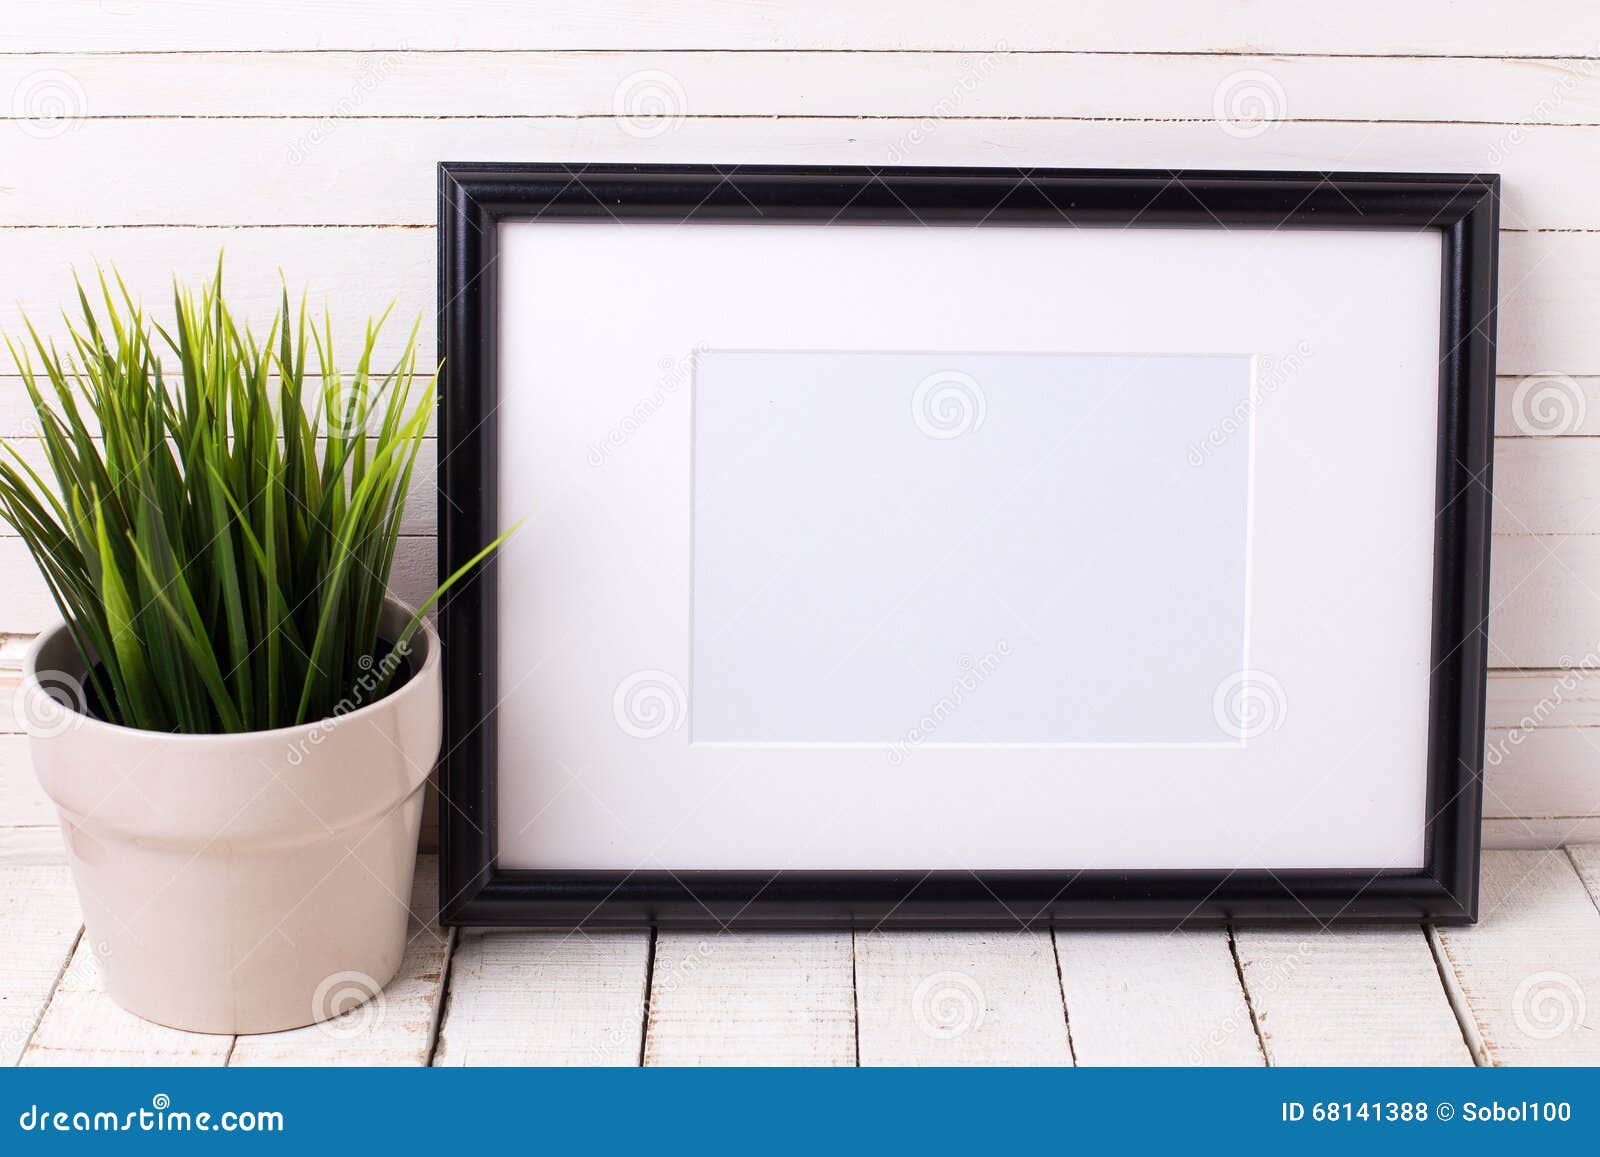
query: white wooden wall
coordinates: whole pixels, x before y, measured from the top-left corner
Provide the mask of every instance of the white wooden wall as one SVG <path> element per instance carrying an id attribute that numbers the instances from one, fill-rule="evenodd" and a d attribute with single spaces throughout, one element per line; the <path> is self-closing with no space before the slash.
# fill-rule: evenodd
<path id="1" fill-rule="evenodd" d="M 1505 175 L 1492 635 L 1488 840 L 1502 847 L 1600 839 L 1600 674 L 1600 542 L 1600 6 L 1583 0 L 1539 0 L 1510 7 L 1493 0 L 1351 0 L 1341 5 L 1289 5 L 1262 0 L 1090 0 L 1086 3 L 820 0 L 789 4 L 727 0 L 558 0 L 550 3 L 258 0 L 228 5 L 144 0 L 7 0 L 0 28 L 0 325 L 15 333 L 19 306 L 45 321 L 68 299 L 70 262 L 109 261 L 158 302 L 173 271 L 197 279 L 225 246 L 232 293 L 264 319 L 277 292 L 277 271 L 327 297 L 348 331 L 393 298 L 433 339 L 434 165 L 437 160 L 798 162 L 1495 171 Z M 50 618 L 49 604 L 15 538 L 0 537 L 0 633 L 29 634 Z M 432 471 L 422 471 L 395 584 L 413 596 L 432 581 Z M 0 375 L 0 432 L 26 438 L 29 429 L 16 377 Z M 0 736 L 0 767 L 20 766 L 15 737 Z"/>

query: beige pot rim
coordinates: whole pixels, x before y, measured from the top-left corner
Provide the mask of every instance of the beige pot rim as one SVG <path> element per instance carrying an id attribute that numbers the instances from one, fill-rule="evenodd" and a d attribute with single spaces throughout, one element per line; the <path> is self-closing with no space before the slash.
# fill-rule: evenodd
<path id="1" fill-rule="evenodd" d="M 351 711 L 292 726 L 236 733 L 221 732 L 191 733 L 153 731 L 112 723 L 63 704 L 60 709 L 70 711 L 82 722 L 75 725 L 108 736 L 135 736 L 175 744 L 195 744 L 244 735 L 255 737 L 274 737 L 290 742 L 322 732 L 334 724 L 354 723 L 373 716 L 409 688 L 426 682 L 423 676 L 432 672 L 442 662 L 440 640 L 432 623 L 423 618 L 409 646 L 414 655 L 418 649 L 417 639 L 422 638 L 421 660 L 413 669 L 405 685 Z M 38 684 L 38 657 L 69 632 L 69 626 L 64 620 L 39 633 L 23 655 L 23 693 L 29 684 Z M 386 596 L 384 603 L 384 619 L 403 616 L 402 621 L 410 621 L 416 609 L 398 599 Z M 77 670 L 67 672 L 83 683 L 88 673 L 76 648 L 71 649 Z"/>

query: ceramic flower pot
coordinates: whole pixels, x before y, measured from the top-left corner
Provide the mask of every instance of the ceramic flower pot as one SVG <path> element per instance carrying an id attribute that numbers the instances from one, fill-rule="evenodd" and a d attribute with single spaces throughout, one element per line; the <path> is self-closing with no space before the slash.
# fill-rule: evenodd
<path id="1" fill-rule="evenodd" d="M 21 705 L 37 775 L 58 810 L 78 895 L 109 994 L 123 1007 L 146 1019 L 189 1031 L 253 1034 L 301 1026 L 339 1014 L 380 991 L 401 964 L 426 778 L 440 748 L 442 715 L 439 640 L 430 627 L 416 632 L 407 649 L 408 678 L 389 694 L 376 698 L 377 672 L 351 692 L 335 717 L 305 726 L 236 735 L 179 735 L 135 730 L 106 723 L 85 712 L 83 662 L 64 625 L 42 634 L 26 656 Z M 386 606 L 381 633 L 394 639 L 411 613 L 393 601 Z"/>

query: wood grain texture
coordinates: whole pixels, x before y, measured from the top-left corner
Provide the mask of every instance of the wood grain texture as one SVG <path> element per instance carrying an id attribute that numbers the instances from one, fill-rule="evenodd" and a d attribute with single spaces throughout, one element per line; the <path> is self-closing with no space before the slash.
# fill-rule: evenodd
<path id="1" fill-rule="evenodd" d="M 961 165 L 1095 167 L 1196 169 L 1487 172 L 1503 173 L 1502 227 L 1514 230 L 1600 229 L 1600 206 L 1588 192 L 1600 174 L 1600 127 L 1278 121 L 1252 136 L 1213 122 L 907 118 L 728 118 L 690 116 L 651 136 L 626 119 L 322 119 L 92 119 L 77 121 L 59 135 L 13 133 L 2 224 L 25 226 L 192 225 L 428 225 L 434 222 L 438 160 L 503 161 L 562 158 L 580 163 L 709 162 L 721 164 Z M 172 180 L 170 157 L 202 154 L 209 163 L 186 168 L 184 181 Z M 293 180 L 240 181 L 237 175 L 269 169 L 289 171 Z M 104 195 L 106 167 L 117 169 L 117 197 Z M 1502 288 L 1515 288 L 1515 277 L 1502 277 Z"/>
<path id="2" fill-rule="evenodd" d="M 1074 1063 L 1050 932 L 886 931 L 854 934 L 856 1004 L 860 1065 L 1023 1065 L 1062 1066 Z"/>
<path id="3" fill-rule="evenodd" d="M 638 1064 L 643 1029 L 650 936 L 647 932 L 576 933 L 463 930 L 458 936 L 433 1064 L 444 1066 L 506 1065 L 629 1066 Z"/>
<path id="4" fill-rule="evenodd" d="M 1600 644 L 1600 536 L 1583 535 L 1562 537 L 1495 535 L 1492 546 L 1489 640 L 1489 663 L 1500 667 L 1555 668 L 1582 662 L 1585 655 L 1595 655 Z"/>
<path id="5" fill-rule="evenodd" d="M 227 1062 L 232 1066 L 309 1065 L 426 1066 L 433 1049 L 439 1012 L 443 1001 L 452 932 L 439 926 L 438 863 L 436 856 L 422 856 L 416 865 L 407 931 L 407 945 L 397 974 L 376 998 L 329 1021 L 281 1033 L 239 1036 Z"/>
<path id="6" fill-rule="evenodd" d="M 0 860 L 0 959 L 0 1066 L 14 1065 L 19 1060 L 66 966 L 80 933 L 81 919 L 69 872 L 65 866 L 7 866 Z"/>
<path id="7" fill-rule="evenodd" d="M 1592 55 L 1600 36 L 1600 17 L 1580 0 L 1554 0 L 1521 9 L 1513 22 L 1489 0 L 1423 0 L 1403 6 L 1358 0 L 1331 11 L 1236 0 L 1193 5 L 1176 0 L 1151 0 L 1134 8 L 1108 0 L 1088 0 L 1065 8 L 1040 0 L 1003 0 L 977 8 L 961 5 L 920 6 L 906 0 L 863 7 L 840 0 L 815 0 L 802 4 L 754 4 L 733 0 L 686 0 L 666 6 L 646 0 L 606 0 L 596 5 L 573 0 L 510 8 L 482 0 L 440 6 L 416 0 L 334 0 L 324 3 L 247 0 L 222 12 L 197 0 L 123 0 L 111 7 L 86 0 L 14 0 L 7 31 L 9 46 L 20 50 L 131 49 L 518 48 L 938 49 L 969 50 L 1000 39 L 1035 49 L 1311 53 Z"/>
<path id="8" fill-rule="evenodd" d="M 1492 851 L 1483 856 L 1479 924 L 1465 928 L 1437 928 L 1433 934 L 1445 978 L 1462 1016 L 1479 1063 L 1498 1065 L 1592 1065 L 1600 1063 L 1600 910 L 1564 850 Z"/>
<path id="9" fill-rule="evenodd" d="M 1576 843 L 1568 846 L 1566 850 L 1575 868 L 1596 906 L 1600 910 L 1600 843 Z"/>
<path id="10" fill-rule="evenodd" d="M 646 1065 L 847 1065 L 856 1063 L 856 1041 L 851 933 L 847 931 L 742 933 L 662 932 L 658 934 L 644 1053 Z"/>
<path id="11" fill-rule="evenodd" d="M 144 1020 L 118 1007 L 104 991 L 100 977 L 99 947 L 86 937 L 81 938 L 20 1063 L 25 1066 L 219 1066 L 225 1064 L 235 1039 L 232 1035 L 188 1033 Z"/>
<path id="12" fill-rule="evenodd" d="M 1414 1066 L 1471 1065 L 1472 1058 L 1443 987 L 1425 934 L 1417 927 L 1372 926 L 1321 931 L 1315 928 L 1237 928 L 1234 937 L 1241 971 L 1268 1063 L 1275 1065 L 1385 1065 Z"/>
<path id="13" fill-rule="evenodd" d="M 925 116 L 1208 121 L 1218 118 L 1218 93 L 1243 84 L 1276 85 L 1283 98 L 1267 115 L 1294 120 L 1416 121 L 1539 124 L 1600 124 L 1600 72 L 1589 61 L 1490 58 L 1292 57 L 1261 55 L 1002 52 L 991 41 L 967 53 L 663 51 L 595 53 L 507 51 L 448 51 L 0 54 L 0 91 L 27 93 L 45 74 L 69 77 L 80 117 L 308 117 L 335 120 L 383 117 L 605 117 L 646 114 L 658 99 L 658 115 L 854 117 Z M 25 101 L 0 113 L 15 119 L 29 111 Z"/>
<path id="14" fill-rule="evenodd" d="M 1084 1066 L 1167 1065 L 1190 1066 L 1260 1066 L 1264 1060 L 1224 928 L 1176 932 L 1075 931 L 1056 930 L 1055 939 L 1077 1064 Z"/>
<path id="15" fill-rule="evenodd" d="M 54 824 L 36 827 L 0 828 L 0 868 L 17 867 L 64 867 L 66 863 L 66 850 L 60 828 Z"/>
<path id="16" fill-rule="evenodd" d="M 1528 817 L 1486 819 L 1483 826 L 1483 847 L 1492 850 L 1517 850 L 1558 848 L 1569 842 L 1586 843 L 1600 841 L 1600 817 L 1592 816 Z"/>

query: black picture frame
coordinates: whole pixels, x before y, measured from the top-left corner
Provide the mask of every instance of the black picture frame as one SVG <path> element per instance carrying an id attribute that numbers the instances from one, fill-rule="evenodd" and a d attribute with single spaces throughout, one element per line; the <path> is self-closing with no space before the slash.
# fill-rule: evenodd
<path id="1" fill-rule="evenodd" d="M 496 393 L 497 225 L 511 219 L 747 220 L 1002 224 L 1438 230 L 1443 252 L 1425 855 L 1422 870 L 876 871 L 512 871 L 496 864 L 497 576 L 492 562 L 466 581 L 439 609 L 446 687 L 444 751 L 439 770 L 442 919 L 449 924 L 566 927 L 857 927 L 1122 926 L 1264 920 L 1473 922 L 1477 913 L 1487 636 L 1499 182 L 1497 175 L 1215 171 L 443 163 L 438 170 L 438 332 L 443 374 L 439 405 L 439 572 L 452 573 L 498 534 Z"/>

